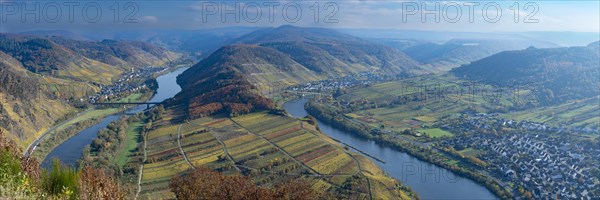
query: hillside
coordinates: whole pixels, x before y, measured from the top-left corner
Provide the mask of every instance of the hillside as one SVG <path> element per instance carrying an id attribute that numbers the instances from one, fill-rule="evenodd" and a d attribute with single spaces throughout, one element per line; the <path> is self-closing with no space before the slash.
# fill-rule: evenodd
<path id="1" fill-rule="evenodd" d="M 518 51 L 505 51 L 452 70 L 452 73 L 458 76 L 473 80 L 482 81 L 502 86 L 511 86 L 517 84 L 527 84 L 536 88 L 536 94 L 542 104 L 560 103 L 568 100 L 581 99 L 598 95 L 600 90 L 598 75 L 600 73 L 598 43 L 594 43 L 584 47 L 554 48 L 542 49 L 530 48 Z"/>
<path id="2" fill-rule="evenodd" d="M 407 76 L 424 72 L 417 63 L 398 51 L 388 47 L 371 43 L 362 39 L 326 29 L 283 26 L 278 28 L 262 29 L 243 36 L 234 41 L 234 45 L 221 48 L 186 71 L 178 77 L 178 82 L 182 87 L 182 92 L 175 97 L 174 104 L 184 103 L 189 106 L 188 111 L 193 118 L 224 111 L 234 115 L 272 107 L 270 102 L 260 95 L 272 87 L 280 88 L 303 83 L 348 75 L 360 72 L 367 71 L 397 76 Z M 231 105 L 237 105 L 238 109 L 234 109 Z"/>
<path id="3" fill-rule="evenodd" d="M 419 44 L 403 49 L 403 52 L 412 58 L 422 63 L 429 65 L 433 68 L 444 71 L 449 70 L 455 67 L 472 62 L 503 51 L 512 50 L 521 50 L 533 46 L 540 48 L 556 47 L 558 46 L 551 43 L 532 40 L 519 40 L 515 39 L 511 40 L 491 39 L 469 39 L 454 39 L 442 44 L 428 42 Z"/>
<path id="4" fill-rule="evenodd" d="M 27 145 L 56 122 L 74 114 L 78 110 L 75 106 L 77 100 L 99 91 L 99 85 L 109 84 L 124 72 L 133 68 L 140 68 L 152 65 L 163 65 L 172 60 L 176 59 L 181 55 L 143 42 L 113 41 L 104 40 L 100 42 L 71 40 L 58 37 L 43 37 L 9 34 L 0 34 L 0 129 L 6 130 L 21 147 Z"/>
<path id="5" fill-rule="evenodd" d="M 66 83 L 71 84 L 75 87 L 82 87 L 84 84 L 71 81 L 66 81 L 38 75 L 28 71 L 15 59 L 0 51 L 0 129 L 4 129 L 13 136 L 20 145 L 22 141 L 32 140 L 37 133 L 45 128 L 49 127 L 58 119 L 76 110 L 70 106 L 55 93 L 49 91 L 47 86 L 56 83 Z"/>
<path id="6" fill-rule="evenodd" d="M 11 34 L 0 34 L 0 51 L 5 53 L 16 59 L 22 64 L 24 68 L 32 72 L 42 74 L 74 80 L 94 82 L 100 84 L 107 84 L 127 70 L 134 68 L 163 65 L 178 58 L 180 55 L 152 45 L 142 42 L 105 40 L 101 41 L 82 41 L 66 39 L 62 37 L 45 37 Z"/>
<path id="7" fill-rule="evenodd" d="M 262 29 L 243 36 L 234 41 L 233 44 L 251 44 L 264 46 L 276 49 L 288 55 L 296 61 L 309 69 L 316 70 L 320 73 L 324 72 L 330 75 L 336 74 L 341 76 L 360 71 L 377 70 L 392 75 L 409 75 L 422 73 L 426 70 L 419 68 L 419 63 L 413 60 L 398 50 L 382 45 L 378 44 L 356 37 L 328 29 L 318 28 L 305 28 L 286 25 L 276 28 Z"/>
<path id="8" fill-rule="evenodd" d="M 140 143 L 128 165 L 137 168 L 142 165 L 139 172 L 141 185 L 140 199 L 173 199 L 176 194 L 170 187 L 172 178 L 206 168 L 229 175 L 243 175 L 260 187 L 270 188 L 292 180 L 303 180 L 318 194 L 331 194 L 334 199 L 366 199 L 370 196 L 375 199 L 414 199 L 413 193 L 400 186 L 397 181 L 387 176 L 375 163 L 363 156 L 350 151 L 322 133 L 310 122 L 282 115 L 258 112 L 231 118 L 220 116 L 205 117 L 174 124 L 172 119 L 177 117 L 181 112 L 174 108 L 165 110 L 162 114 L 162 119 L 154 120 L 144 137 L 144 144 Z"/>
<path id="9" fill-rule="evenodd" d="M 266 50 L 257 47 L 255 52 L 253 47 L 240 46 L 238 47 L 229 47 L 223 48 L 197 64 L 178 77 L 178 84 L 182 86 L 182 91 L 175 98 L 176 104 L 185 103 L 188 107 L 188 113 L 192 119 L 216 113 L 226 112 L 231 115 L 235 115 L 252 112 L 258 109 L 268 109 L 273 107 L 272 102 L 261 95 L 245 74 L 247 72 L 241 67 L 239 62 L 243 62 L 255 55 L 270 55 L 268 54 L 261 54 L 261 50 Z M 233 52 L 246 52 L 248 57 L 227 57 Z"/>

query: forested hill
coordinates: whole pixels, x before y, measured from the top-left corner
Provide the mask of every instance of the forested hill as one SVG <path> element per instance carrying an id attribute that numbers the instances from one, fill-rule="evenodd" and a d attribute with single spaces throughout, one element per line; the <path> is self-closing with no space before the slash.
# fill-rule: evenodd
<path id="1" fill-rule="evenodd" d="M 236 115 L 250 112 L 259 109 L 270 109 L 272 106 L 272 102 L 260 94 L 257 87 L 249 80 L 248 71 L 242 66 L 246 62 L 251 62 L 257 65 L 271 61 L 276 62 L 282 65 L 290 64 L 290 60 L 270 49 L 263 48 L 256 46 L 228 46 L 220 49 L 189 69 L 179 76 L 177 80 L 178 84 L 182 86 L 182 91 L 175 96 L 175 104 L 183 104 L 188 106 L 188 115 L 193 118 L 205 116 L 215 113 L 221 113 L 225 112 L 231 115 Z"/>
<path id="2" fill-rule="evenodd" d="M 563 102 L 568 100 L 585 98 L 598 95 L 600 90 L 600 83 L 599 78 L 600 70 L 598 41 L 587 46 L 581 47 L 557 48 L 540 49 L 534 48 L 530 48 L 518 51 L 505 51 L 460 67 L 452 70 L 452 73 L 460 77 L 505 86 L 511 86 L 517 84 L 526 84 L 538 86 L 537 94 L 542 104 L 549 104 Z"/>
<path id="3" fill-rule="evenodd" d="M 558 46 L 549 42 L 519 39 L 454 39 L 442 44 L 431 43 L 429 42 L 413 46 L 402 50 L 406 54 L 412 58 L 420 62 L 428 65 L 437 70 L 446 71 L 458 66 L 472 62 L 503 51 L 514 50 L 522 50 L 534 45 L 537 48 L 543 48 L 558 47 Z"/>
<path id="4" fill-rule="evenodd" d="M 250 112 L 256 109 L 269 108 L 272 103 L 261 96 L 262 91 L 275 84 L 280 87 L 284 87 L 301 83 L 343 76 L 366 71 L 391 75 L 407 76 L 424 72 L 415 61 L 395 49 L 371 43 L 362 39 L 326 29 L 314 28 L 303 28 L 291 26 L 283 26 L 278 28 L 264 29 L 253 32 L 235 40 L 233 45 L 221 48 L 186 71 L 178 77 L 178 82 L 184 90 L 174 98 L 176 103 L 186 103 L 189 107 L 188 111 L 193 118 L 219 112 L 225 112 L 233 115 Z"/>
<path id="5" fill-rule="evenodd" d="M 83 41 L 67 39 L 60 37 L 47 37 L 13 34 L 0 34 L 0 51 L 16 59 L 28 70 L 35 73 L 50 75 L 76 80 L 89 81 L 104 84 L 110 83 L 111 79 L 132 68 L 163 65 L 178 58 L 179 54 L 164 49 L 144 42 L 107 40 L 99 41 Z"/>

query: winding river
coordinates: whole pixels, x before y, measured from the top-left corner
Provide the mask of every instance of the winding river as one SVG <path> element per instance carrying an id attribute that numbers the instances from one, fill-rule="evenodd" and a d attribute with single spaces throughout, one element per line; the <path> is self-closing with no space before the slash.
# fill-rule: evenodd
<path id="1" fill-rule="evenodd" d="M 479 200 L 488 199 L 498 199 L 489 190 L 471 180 L 456 175 L 450 171 L 432 164 L 422 161 L 405 153 L 383 145 L 378 144 L 374 141 L 365 139 L 339 130 L 321 121 L 317 120 L 319 126 L 321 131 L 329 136 L 342 142 L 346 143 L 386 162 L 385 164 L 380 162 L 373 161 L 389 175 L 400 181 L 404 185 L 411 187 L 418 195 L 422 199 L 475 199 Z M 294 117 L 305 117 L 307 113 L 304 107 L 308 99 L 295 100 L 284 104 L 284 108 L 288 113 Z"/>
<path id="2" fill-rule="evenodd" d="M 466 178 L 459 177 L 447 170 L 417 159 L 405 153 L 396 150 L 339 130 L 320 121 L 318 122 L 321 131 L 331 137 L 355 147 L 386 162 L 385 164 L 380 162 L 374 161 L 380 167 L 388 174 L 401 182 L 401 183 L 410 187 L 423 199 L 498 199 L 484 187 Z M 65 164 L 76 166 L 77 162 L 81 157 L 85 146 L 89 144 L 96 138 L 98 131 L 105 127 L 110 123 L 119 119 L 124 113 L 129 114 L 139 113 L 145 109 L 146 105 L 141 105 L 130 109 L 125 112 L 106 117 L 100 122 L 84 130 L 67 140 L 52 151 L 42 162 L 42 166 L 46 168 L 51 164 L 51 159 L 57 157 Z M 157 92 L 150 101 L 155 102 L 159 102 L 172 97 L 182 89 L 177 85 L 176 80 L 177 75 L 181 74 L 186 68 L 182 68 L 161 76 L 157 78 L 158 86 Z M 301 99 L 284 104 L 284 108 L 294 117 L 303 117 L 307 115 L 304 105 L 309 99 Z"/>
<path id="3" fill-rule="evenodd" d="M 73 166 L 77 166 L 77 162 L 81 157 L 85 146 L 91 143 L 97 136 L 98 131 L 108 126 L 108 124 L 117 120 L 124 114 L 134 114 L 143 111 L 146 107 L 146 105 L 139 105 L 119 114 L 111 115 L 106 117 L 98 123 L 88 128 L 83 130 L 76 135 L 70 138 L 51 151 L 42 162 L 42 167 L 49 168 L 53 158 L 59 158 L 62 163 Z M 188 68 L 181 68 L 172 72 L 162 75 L 157 78 L 158 88 L 155 94 L 149 102 L 161 102 L 166 99 L 170 98 L 177 94 L 181 90 L 180 86 L 176 83 L 176 77 Z"/>

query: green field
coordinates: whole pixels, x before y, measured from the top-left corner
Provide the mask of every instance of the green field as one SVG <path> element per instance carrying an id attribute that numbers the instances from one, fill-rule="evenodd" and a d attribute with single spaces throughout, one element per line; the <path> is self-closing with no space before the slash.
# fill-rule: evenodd
<path id="1" fill-rule="evenodd" d="M 477 157 L 483 153 L 485 153 L 477 149 L 469 148 L 465 148 L 467 149 L 464 149 L 460 151 L 458 151 L 460 154 L 466 157 L 466 156 L 470 156 Z"/>
<path id="2" fill-rule="evenodd" d="M 377 84 L 368 87 L 352 89 L 345 94 L 337 98 L 337 100 L 349 104 L 352 108 L 352 112 L 344 114 L 359 123 L 365 123 L 375 128 L 379 128 L 383 126 L 385 130 L 400 132 L 406 129 L 423 129 L 439 123 L 441 119 L 449 117 L 458 117 L 463 112 L 467 110 L 478 112 L 487 112 L 515 105 L 520 102 L 513 100 L 514 96 L 507 95 L 491 98 L 484 93 L 468 94 L 457 92 L 465 82 L 452 76 L 440 75 L 431 75 Z M 530 91 L 523 91 L 518 95 L 528 95 Z M 430 137 L 439 137 L 437 132 Z M 491 87 L 487 85 L 478 86 L 484 88 Z M 440 133 L 449 137 L 448 133 Z M 395 102 L 392 106 L 388 105 Z"/>
<path id="3" fill-rule="evenodd" d="M 445 136 L 450 137 L 454 136 L 452 133 L 442 130 L 438 128 L 434 128 L 430 129 L 422 129 L 416 130 L 423 133 L 432 138 L 437 138 Z"/>
<path id="4" fill-rule="evenodd" d="M 140 134 L 141 129 L 145 124 L 142 122 L 129 123 L 126 132 L 127 137 L 124 146 L 124 148 L 120 150 L 119 154 L 116 156 L 118 165 L 122 167 L 127 163 L 129 159 L 132 155 L 131 155 L 137 146 L 138 144 L 139 132 Z"/>

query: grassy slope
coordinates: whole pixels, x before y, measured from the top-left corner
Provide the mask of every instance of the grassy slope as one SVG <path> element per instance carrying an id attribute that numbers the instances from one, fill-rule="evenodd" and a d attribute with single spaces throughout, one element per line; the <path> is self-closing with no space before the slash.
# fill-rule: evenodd
<path id="1" fill-rule="evenodd" d="M 129 123 L 126 132 L 127 136 L 126 143 L 124 147 L 116 157 L 116 160 L 119 166 L 123 167 L 129 160 L 138 144 L 139 132 L 140 134 L 141 129 L 145 124 L 142 122 Z"/>

